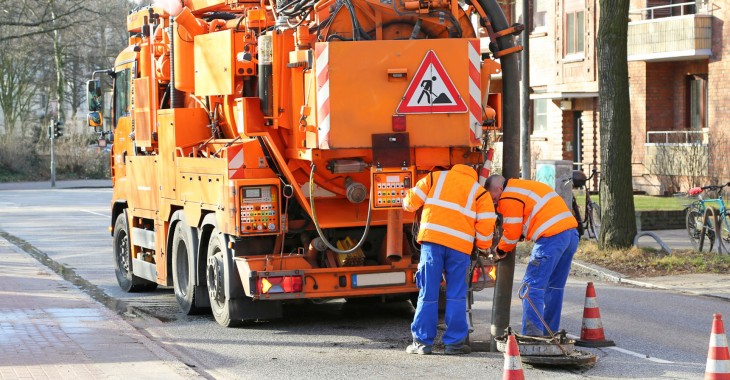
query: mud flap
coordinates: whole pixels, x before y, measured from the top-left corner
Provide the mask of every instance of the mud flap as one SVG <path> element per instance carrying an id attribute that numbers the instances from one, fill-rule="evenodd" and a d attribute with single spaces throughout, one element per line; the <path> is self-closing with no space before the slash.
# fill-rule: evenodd
<path id="1" fill-rule="evenodd" d="M 239 298 L 230 300 L 230 307 L 231 319 L 244 320 L 267 319 L 276 319 L 283 317 L 282 301 L 255 301 L 249 297 Z"/>

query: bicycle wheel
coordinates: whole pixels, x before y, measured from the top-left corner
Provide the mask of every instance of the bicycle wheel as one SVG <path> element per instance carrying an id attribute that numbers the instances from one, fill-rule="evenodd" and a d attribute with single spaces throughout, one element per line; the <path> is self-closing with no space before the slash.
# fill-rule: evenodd
<path id="1" fill-rule="evenodd" d="M 577 230 L 579 235 L 579 239 L 583 237 L 585 229 L 584 228 L 584 221 L 581 216 L 579 208 L 575 198 L 574 196 L 572 199 L 572 211 L 577 222 Z"/>
<path id="2" fill-rule="evenodd" d="M 601 223 L 601 213 L 600 206 L 595 202 L 590 202 L 587 206 L 588 230 L 589 238 L 597 240 L 600 233 Z"/>
<path id="3" fill-rule="evenodd" d="M 700 250 L 700 237 L 702 232 L 704 213 L 698 208 L 695 206 L 687 208 L 686 219 L 686 224 L 689 237 L 692 244 L 695 250 Z M 704 239 L 704 243 L 702 248 L 710 247 L 706 250 L 711 251 L 714 245 L 714 234 L 712 222 L 710 221 L 707 227 Z"/>

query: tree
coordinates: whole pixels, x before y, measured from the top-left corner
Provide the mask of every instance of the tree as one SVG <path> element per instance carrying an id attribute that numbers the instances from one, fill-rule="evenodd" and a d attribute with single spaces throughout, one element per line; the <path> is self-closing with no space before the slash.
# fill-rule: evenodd
<path id="1" fill-rule="evenodd" d="M 0 0 L 0 59 L 0 93 L 0 108 L 5 120 L 5 133 L 13 132 L 15 124 L 20 126 L 20 132 L 24 134 L 24 129 L 43 127 L 51 117 L 66 119 L 63 112 L 69 110 L 72 120 L 85 102 L 85 84 L 94 70 L 111 67 L 117 54 L 127 44 L 126 15 L 132 4 L 127 0 L 22 0 L 16 1 Z"/>
<path id="2" fill-rule="evenodd" d="M 627 53 L 627 44 L 629 0 L 599 0 L 600 9 L 599 28 L 597 38 L 599 93 L 600 149 L 602 180 L 600 188 L 602 223 L 599 241 L 599 248 L 610 247 L 623 248 L 630 247 L 637 232 L 633 198 L 631 156 L 631 129 Z"/>
<path id="3" fill-rule="evenodd" d="M 17 125 L 27 117 L 32 105 L 32 100 L 36 92 L 36 74 L 38 67 L 34 55 L 19 53 L 17 44 L 4 43 L 5 49 L 0 49 L 0 110 L 3 114 L 5 131 L 6 135 L 13 135 Z M 25 134 L 23 129 L 21 135 Z"/>

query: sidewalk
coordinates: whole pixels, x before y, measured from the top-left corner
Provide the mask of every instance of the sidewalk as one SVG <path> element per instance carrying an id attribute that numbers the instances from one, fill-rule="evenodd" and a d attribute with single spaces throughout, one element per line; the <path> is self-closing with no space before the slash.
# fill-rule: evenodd
<path id="1" fill-rule="evenodd" d="M 111 179 L 93 179 L 91 180 L 68 180 L 56 181 L 55 187 L 52 187 L 50 181 L 36 182 L 12 182 L 0 183 L 0 190 L 27 190 L 50 189 L 54 188 L 59 189 L 88 188 L 112 188 L 112 183 Z"/>
<path id="2" fill-rule="evenodd" d="M 120 317 L 97 302 L 4 239 L 0 239 L 0 379 L 182 379 L 203 378 L 135 329 Z"/>

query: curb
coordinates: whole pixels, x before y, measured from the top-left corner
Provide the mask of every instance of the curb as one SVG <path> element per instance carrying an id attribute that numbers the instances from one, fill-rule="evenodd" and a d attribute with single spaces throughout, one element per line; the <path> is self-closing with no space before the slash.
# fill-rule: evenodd
<path id="1" fill-rule="evenodd" d="M 616 283 L 623 283 L 648 288 L 669 290 L 673 288 L 630 279 L 620 273 L 611 271 L 607 269 L 595 265 L 582 262 L 577 260 L 573 260 L 572 265 L 572 269 L 578 273 L 582 273 L 592 275 L 605 280 Z"/>

